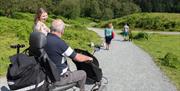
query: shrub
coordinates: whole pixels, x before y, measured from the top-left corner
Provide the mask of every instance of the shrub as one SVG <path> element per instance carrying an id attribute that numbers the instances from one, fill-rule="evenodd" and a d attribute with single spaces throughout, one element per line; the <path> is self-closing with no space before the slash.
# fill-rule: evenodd
<path id="1" fill-rule="evenodd" d="M 80 16 L 80 9 L 79 2 L 80 4 L 79 0 L 63 0 L 57 7 L 55 13 L 57 15 L 61 15 L 69 19 L 74 19 Z"/>
<path id="2" fill-rule="evenodd" d="M 3 12 L 4 11 L 0 10 L 0 16 L 4 16 Z"/>
<path id="3" fill-rule="evenodd" d="M 178 57 L 172 53 L 170 52 L 168 52 L 164 57 L 163 59 L 162 57 L 162 60 L 160 62 L 162 65 L 174 68 L 178 68 L 176 67 L 177 65 L 176 64 L 180 63 L 178 61 Z"/>
<path id="4" fill-rule="evenodd" d="M 137 40 L 141 39 L 145 39 L 148 40 L 150 36 L 148 33 L 143 32 L 139 32 L 138 34 L 134 36 L 134 39 L 139 39 Z"/>
<path id="5" fill-rule="evenodd" d="M 16 12 L 12 14 L 11 18 L 15 19 L 19 19 L 24 20 L 33 21 L 34 19 L 34 15 L 32 14 L 27 14 L 29 13 L 25 14 L 27 13 L 22 13 Z"/>

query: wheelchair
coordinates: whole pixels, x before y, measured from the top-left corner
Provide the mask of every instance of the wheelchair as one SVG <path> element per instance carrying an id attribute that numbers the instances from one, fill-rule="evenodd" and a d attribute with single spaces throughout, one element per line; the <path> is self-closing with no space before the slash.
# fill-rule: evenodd
<path id="1" fill-rule="evenodd" d="M 75 91 L 74 87 L 78 84 L 76 83 L 71 83 L 63 85 L 58 84 L 61 83 L 60 79 L 60 75 L 59 75 L 55 65 L 48 56 L 44 49 L 44 47 L 46 44 L 47 43 L 46 36 L 40 32 L 32 32 L 30 36 L 29 43 L 30 47 L 23 51 L 28 52 L 29 57 L 30 56 L 34 56 L 36 60 L 39 60 L 40 65 L 41 65 L 45 72 L 47 76 L 46 83 L 47 81 L 47 91 L 65 91 L 69 89 L 73 89 L 73 91 Z M 81 63 L 74 60 L 73 61 L 75 64 L 77 68 L 77 70 L 83 70 L 87 73 L 87 77 L 86 84 L 94 84 L 94 85 L 91 89 L 91 91 L 105 91 L 101 89 L 103 89 L 105 85 L 102 85 L 102 78 L 104 78 L 107 82 L 107 78 L 103 77 L 101 68 L 99 68 L 99 64 L 98 61 L 93 55 L 86 51 L 79 49 L 75 49 L 76 52 L 89 56 L 93 58 L 93 62 L 91 63 Z M 22 48 L 26 46 L 22 44 L 18 44 L 16 45 L 11 45 L 11 48 L 13 48 L 17 49 L 17 54 L 20 53 L 20 48 Z M 29 90 L 32 91 L 36 91 L 34 90 Z M 104 83 L 107 84 L 108 82 Z M 40 91 L 42 90 L 37 90 Z"/>

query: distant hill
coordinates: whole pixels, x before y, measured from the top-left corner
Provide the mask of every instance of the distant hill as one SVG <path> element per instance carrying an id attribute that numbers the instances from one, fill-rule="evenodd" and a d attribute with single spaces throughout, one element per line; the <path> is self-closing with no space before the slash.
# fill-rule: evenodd
<path id="1" fill-rule="evenodd" d="M 136 13 L 138 14 L 134 14 L 126 16 L 125 16 L 121 18 L 114 19 L 107 21 L 99 23 L 100 24 L 96 26 L 99 27 L 105 27 L 105 26 L 108 22 L 112 22 L 115 28 L 121 29 L 125 23 L 128 23 L 130 26 L 130 28 L 141 28 L 150 30 L 161 31 L 179 31 L 180 33 L 180 14 L 178 13 Z"/>

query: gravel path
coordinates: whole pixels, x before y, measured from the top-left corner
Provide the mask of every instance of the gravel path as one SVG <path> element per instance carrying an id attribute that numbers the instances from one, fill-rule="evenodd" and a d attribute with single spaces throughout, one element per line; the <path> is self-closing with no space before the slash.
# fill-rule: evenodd
<path id="1" fill-rule="evenodd" d="M 161 31 L 144 31 L 142 32 L 151 33 L 149 34 L 154 33 L 167 35 L 180 35 L 180 32 L 175 32 Z M 96 29 L 101 30 L 104 28 L 90 28 L 88 29 L 93 29 L 98 30 Z M 119 29 L 115 29 L 117 30 L 117 33 L 123 32 Z M 135 32 L 141 32 L 136 30 L 137 31 L 132 30 Z"/>
<path id="2" fill-rule="evenodd" d="M 124 39 L 120 36 L 116 35 L 114 40 L 112 40 L 112 43 L 109 51 L 105 50 L 102 50 L 98 52 L 96 52 L 95 56 L 97 57 L 100 63 L 100 65 L 103 71 L 104 75 L 105 76 L 109 79 L 109 83 L 107 87 L 108 89 L 108 91 L 176 91 L 175 85 L 174 87 L 169 80 L 160 70 L 155 64 L 152 59 L 148 54 L 138 47 L 132 43 L 130 42 L 125 42 L 121 41 Z M 90 28 L 88 29 L 93 30 L 103 37 L 103 33 L 104 34 L 102 29 Z"/>
<path id="3" fill-rule="evenodd" d="M 0 77 L 0 91 L 8 91 L 8 86 L 7 85 L 6 78 L 4 77 Z"/>
<path id="4" fill-rule="evenodd" d="M 109 84 L 107 86 L 107 91 L 176 91 L 176 88 L 171 83 L 168 79 L 160 70 L 155 64 L 152 59 L 148 54 L 138 47 L 132 43 L 130 42 L 125 42 L 121 41 L 123 40 L 121 36 L 116 35 L 112 42 L 111 46 L 109 51 L 103 49 L 98 52 L 95 53 L 95 55 L 99 61 L 100 63 L 100 67 L 101 67 L 104 74 L 108 79 L 109 80 Z M 8 91 L 2 86 L 7 86 L 6 79 L 1 77 L 0 80 L 0 91 Z M 89 29 L 93 30 L 98 33 L 102 38 L 104 33 L 102 29 L 90 28 Z"/>

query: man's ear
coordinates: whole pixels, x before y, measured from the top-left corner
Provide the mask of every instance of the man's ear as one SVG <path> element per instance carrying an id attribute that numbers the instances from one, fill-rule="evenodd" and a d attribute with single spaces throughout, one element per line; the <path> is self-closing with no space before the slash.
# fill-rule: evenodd
<path id="1" fill-rule="evenodd" d="M 61 33 L 62 36 L 64 33 L 64 29 Z"/>

